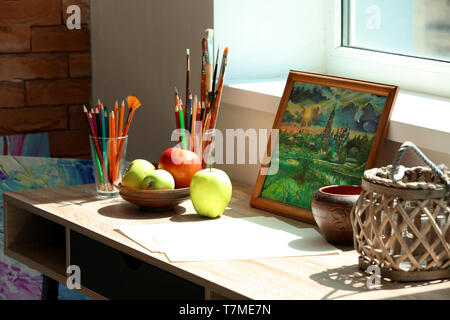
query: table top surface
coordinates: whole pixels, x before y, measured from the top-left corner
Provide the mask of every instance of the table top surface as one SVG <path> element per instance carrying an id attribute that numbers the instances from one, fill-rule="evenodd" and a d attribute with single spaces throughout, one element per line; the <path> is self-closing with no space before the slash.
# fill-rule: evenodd
<path id="1" fill-rule="evenodd" d="M 32 190 L 4 194 L 5 200 L 50 220 L 74 230 L 162 269 L 182 277 L 228 298 L 245 299 L 372 299 L 450 299 L 450 280 L 408 283 L 392 282 L 382 279 L 380 289 L 367 289 L 367 282 L 370 276 L 358 268 L 358 254 L 350 247 L 338 247 L 344 251 L 339 255 L 273 258 L 242 260 L 170 263 L 164 254 L 150 252 L 116 230 L 118 226 L 167 223 L 181 223 L 191 221 L 201 221 L 207 219 L 196 214 L 190 199 L 170 211 L 144 210 L 119 198 L 107 199 L 99 199 L 96 194 L 94 185 L 79 186 Z M 271 213 L 249 207 L 249 203 L 252 190 L 251 186 L 234 182 L 232 199 L 227 210 L 220 219 L 257 216 L 275 216 Z M 294 226 L 312 228 L 312 225 L 286 217 L 276 215 L 276 217 Z"/>

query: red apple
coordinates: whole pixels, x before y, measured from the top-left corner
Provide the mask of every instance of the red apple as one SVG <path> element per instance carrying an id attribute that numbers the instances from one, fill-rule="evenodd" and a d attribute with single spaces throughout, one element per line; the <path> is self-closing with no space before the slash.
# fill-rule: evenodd
<path id="1" fill-rule="evenodd" d="M 170 172 L 174 178 L 176 188 L 184 188 L 190 186 L 191 180 L 195 173 L 203 169 L 200 158 L 196 153 L 178 148 L 170 148 L 163 153 L 158 163 L 158 168 L 163 169 Z"/>

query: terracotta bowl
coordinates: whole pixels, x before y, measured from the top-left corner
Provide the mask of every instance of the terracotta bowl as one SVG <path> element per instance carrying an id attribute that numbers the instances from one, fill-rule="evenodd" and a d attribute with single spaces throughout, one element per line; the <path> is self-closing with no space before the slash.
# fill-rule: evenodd
<path id="1" fill-rule="evenodd" d="M 190 188 L 182 188 L 170 190 L 136 190 L 124 187 L 119 183 L 113 184 L 118 188 L 120 196 L 125 200 L 141 207 L 162 208 L 166 207 L 169 208 L 174 207 L 187 200 L 190 198 Z"/>
<path id="2" fill-rule="evenodd" d="M 344 186 L 329 186 L 319 189 L 316 193 L 312 201 L 312 212 L 315 220 L 320 229 L 321 232 L 329 243 L 343 245 L 353 245 L 353 232 L 350 219 L 350 213 L 352 208 L 356 202 L 362 190 L 361 186 Z"/>

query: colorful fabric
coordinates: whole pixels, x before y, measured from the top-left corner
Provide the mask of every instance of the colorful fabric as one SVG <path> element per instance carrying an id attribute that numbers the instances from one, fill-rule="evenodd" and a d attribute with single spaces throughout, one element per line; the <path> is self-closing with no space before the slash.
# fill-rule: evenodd
<path id="1" fill-rule="evenodd" d="M 11 136 L 0 136 L 0 155 L 26 156 L 30 156 L 49 157 L 50 155 L 49 141 L 47 133 L 40 133 L 36 134 L 19 135 Z"/>
<path id="2" fill-rule="evenodd" d="M 3 192 L 9 192 L 33 189 L 46 188 L 94 183 L 94 178 L 92 168 L 92 162 L 88 160 L 60 159 L 54 158 L 29 157 L 0 156 L 0 299 L 29 300 L 41 299 L 42 283 L 42 277 L 40 273 L 4 255 L 3 212 Z M 85 296 L 60 284 L 59 289 L 59 299 L 87 299 Z"/>

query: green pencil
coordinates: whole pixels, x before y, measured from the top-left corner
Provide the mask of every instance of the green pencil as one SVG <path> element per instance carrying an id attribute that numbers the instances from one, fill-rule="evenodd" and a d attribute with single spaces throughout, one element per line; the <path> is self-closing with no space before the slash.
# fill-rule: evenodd
<path id="1" fill-rule="evenodd" d="M 99 178 L 100 182 L 99 180 L 100 185 L 105 185 L 103 175 L 103 170 L 98 156 L 95 150 L 93 150 L 93 156 L 94 156 L 96 161 L 97 171 Z"/>
<path id="2" fill-rule="evenodd" d="M 182 106 L 180 106 L 180 108 L 178 111 L 180 125 L 181 133 L 181 139 L 182 147 L 185 151 L 187 149 L 185 137 L 184 133 L 185 131 L 184 116 L 182 108 Z"/>
<path id="3" fill-rule="evenodd" d="M 107 138 L 108 138 L 106 134 L 105 112 L 104 106 L 102 105 L 101 105 L 101 110 L 99 114 L 101 125 L 101 131 L 102 133 L 101 138 L 102 144 L 102 149 L 103 159 L 105 167 L 106 168 L 108 167 L 108 163 L 106 155 L 107 149 L 106 151 L 107 145 L 107 140 L 104 139 Z"/>
<path id="4" fill-rule="evenodd" d="M 103 172 L 101 163 L 100 158 L 101 155 L 99 153 L 100 151 L 98 147 L 98 141 L 96 141 L 97 138 L 93 124 L 95 120 L 90 113 L 88 113 L 86 108 L 84 106 L 84 111 L 87 116 L 88 121 L 91 132 L 91 136 L 93 141 L 93 145 L 91 145 L 91 149 L 92 149 L 91 153 L 95 160 L 100 185 L 104 185 L 104 183 Z"/>

